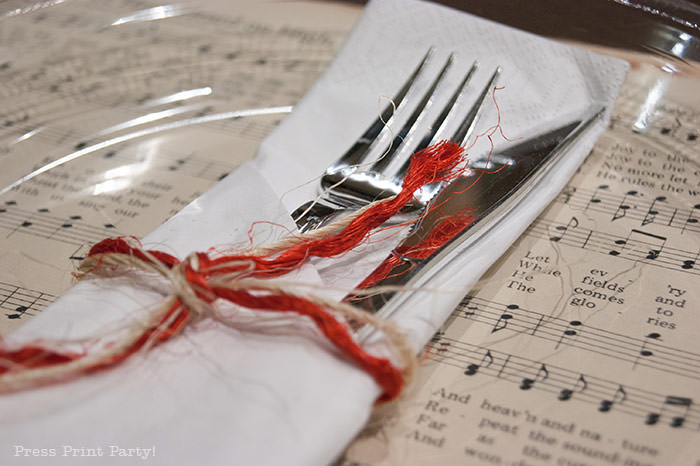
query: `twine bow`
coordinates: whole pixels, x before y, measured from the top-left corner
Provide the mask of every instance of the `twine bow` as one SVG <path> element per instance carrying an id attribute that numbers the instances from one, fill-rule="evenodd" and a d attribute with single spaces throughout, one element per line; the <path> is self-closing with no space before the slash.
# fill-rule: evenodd
<path id="1" fill-rule="evenodd" d="M 392 198 L 376 202 L 353 215 L 311 234 L 295 236 L 269 247 L 242 253 L 212 257 L 202 252 L 190 254 L 182 261 L 162 251 L 144 249 L 136 239 L 128 237 L 108 238 L 94 245 L 80 267 L 80 276 L 115 276 L 132 269 L 157 274 L 170 281 L 171 292 L 161 305 L 147 312 L 146 319 L 130 327 L 115 340 L 90 353 L 74 353 L 52 349 L 37 343 L 9 349 L 0 343 L 0 391 L 16 390 L 68 379 L 114 366 L 136 353 L 171 339 L 192 322 L 208 317 L 226 319 L 216 311 L 215 301 L 222 300 L 253 310 L 295 314 L 309 318 L 320 332 L 344 355 L 371 376 L 384 391 L 378 401 L 389 401 L 396 398 L 415 370 L 415 357 L 403 334 L 392 324 L 343 302 L 333 302 L 314 295 L 298 293 L 274 279 L 296 269 L 313 257 L 333 257 L 351 250 L 411 200 L 415 191 L 425 185 L 454 178 L 458 173 L 457 166 L 463 159 L 463 149 L 455 143 L 444 141 L 413 155 L 400 192 Z M 369 354 L 355 340 L 347 322 L 371 325 L 385 335 L 400 358 L 402 369 L 397 368 L 390 360 Z"/>

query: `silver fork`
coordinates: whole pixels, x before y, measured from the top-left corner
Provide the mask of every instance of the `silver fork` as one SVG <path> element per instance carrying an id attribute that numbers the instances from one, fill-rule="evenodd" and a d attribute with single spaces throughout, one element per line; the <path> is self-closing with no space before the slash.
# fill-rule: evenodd
<path id="1" fill-rule="evenodd" d="M 310 201 L 297 208 L 292 215 L 301 231 L 305 232 L 322 226 L 340 212 L 361 207 L 375 200 L 392 196 L 400 190 L 402 181 L 410 162 L 409 155 L 438 141 L 447 126 L 454 108 L 465 92 L 467 85 L 477 68 L 476 61 L 471 67 L 440 113 L 423 134 L 418 143 L 413 144 L 419 126 L 433 102 L 436 89 L 453 63 L 453 54 L 449 56 L 442 68 L 380 159 L 376 160 L 367 171 L 360 169 L 370 154 L 386 139 L 383 132 L 394 115 L 407 105 L 407 96 L 432 53 L 431 48 L 390 103 L 385 107 L 380 115 L 346 153 L 326 169 L 321 179 L 322 196 L 317 200 Z M 461 145 L 465 145 L 476 125 L 488 93 L 500 75 L 501 69 L 497 68 L 453 134 L 449 139 Z M 412 208 L 416 209 L 425 206 L 438 190 L 439 184 L 423 188 L 416 196 Z"/>

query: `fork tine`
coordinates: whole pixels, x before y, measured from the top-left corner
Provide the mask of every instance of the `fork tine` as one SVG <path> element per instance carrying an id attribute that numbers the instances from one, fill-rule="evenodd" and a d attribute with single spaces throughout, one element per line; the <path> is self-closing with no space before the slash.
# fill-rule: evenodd
<path id="1" fill-rule="evenodd" d="M 453 141 L 464 147 L 469 137 L 473 131 L 484 107 L 484 103 L 491 89 L 495 84 L 502 71 L 498 66 L 484 87 L 451 139 Z M 432 198 L 446 183 L 443 182 L 430 185 L 423 188 L 420 195 L 427 208 L 428 203 L 428 199 Z M 405 173 L 410 164 L 410 160 L 403 165 L 402 170 Z M 431 143 L 437 142 L 438 134 Z"/>
<path id="2" fill-rule="evenodd" d="M 502 71 L 498 66 L 468 112 L 458 128 L 450 139 L 462 146 L 465 146 L 476 125 L 484 107 L 484 103 L 487 97 L 489 92 L 495 84 Z M 442 113 L 448 112 L 455 103 L 459 95 L 463 94 L 462 89 L 466 84 L 476 65 L 476 63 L 469 72 L 456 92 Z M 407 160 L 401 168 L 399 172 L 396 176 L 397 182 L 404 176 L 410 164 L 410 160 Z M 439 129 L 430 141 L 430 144 L 436 143 L 439 137 Z M 428 146 L 426 145 L 413 150 L 415 152 Z"/>
<path id="3" fill-rule="evenodd" d="M 434 99 L 435 91 L 453 63 L 455 57 L 451 53 L 442 68 L 395 137 L 388 153 L 381 159 L 374 162 L 371 170 L 356 171 L 357 166 L 385 140 L 388 121 L 395 117 L 396 109 L 408 105 L 407 95 L 411 92 L 416 80 L 433 52 L 432 47 L 394 98 L 398 105 L 387 106 L 380 116 L 342 157 L 325 171 L 321 178 L 322 196 L 299 207 L 293 214 L 296 223 L 303 232 L 322 225 L 336 214 L 346 209 L 360 207 L 372 201 L 390 195 L 398 189 L 409 164 L 407 151 L 418 127 L 427 113 Z M 457 114 L 456 109 L 477 66 L 475 62 L 445 105 L 420 140 L 417 151 L 441 137 L 449 121 Z M 501 73 L 500 66 L 495 71 L 460 124 L 451 139 L 464 145 L 473 131 L 489 92 Z M 441 187 L 441 182 L 422 189 L 415 208 L 424 207 Z"/>
<path id="4" fill-rule="evenodd" d="M 337 171 L 351 165 L 356 165 L 360 163 L 364 157 L 370 150 L 382 131 L 389 123 L 400 107 L 404 105 L 406 96 L 431 56 L 434 52 L 434 48 L 430 47 L 426 54 L 394 97 L 393 100 L 386 105 L 381 114 L 356 141 L 350 149 L 337 161 L 326 170 L 328 172 Z"/>
<path id="5" fill-rule="evenodd" d="M 483 104 L 491 89 L 495 84 L 499 77 L 502 71 L 501 67 L 497 67 L 486 85 L 482 90 L 475 103 L 470 109 L 460 126 L 452 137 L 451 140 L 463 146 L 465 146 L 476 125 L 478 119 L 484 106 Z"/>
<path id="6" fill-rule="evenodd" d="M 395 155 L 400 153 L 400 149 L 408 142 L 418 126 L 420 122 L 431 106 L 433 100 L 433 96 L 437 87 L 447 73 L 454 60 L 454 54 L 450 54 L 438 75 L 424 94 L 422 99 L 416 107 L 411 115 L 394 138 L 388 152 L 387 152 L 371 166 L 371 170 L 382 174 L 391 178 L 391 173 L 386 169 L 393 163 L 397 163 Z"/>
<path id="7" fill-rule="evenodd" d="M 457 89 L 452 96 L 440 115 L 436 119 L 431 126 L 422 141 L 414 150 L 414 152 L 421 150 L 436 142 L 439 138 L 439 134 L 443 131 L 448 122 L 448 116 L 458 101 L 465 92 L 468 83 L 478 67 L 478 63 L 475 61 L 467 73 Z"/>
<path id="8" fill-rule="evenodd" d="M 439 116 L 435 119 L 418 145 L 411 151 L 415 153 L 438 141 L 440 135 L 443 131 L 448 122 L 448 117 L 457 102 L 464 94 L 468 83 L 478 67 L 478 63 L 475 61 L 450 99 L 443 109 Z M 396 182 L 399 183 L 406 173 L 410 164 L 410 157 L 403 164 L 394 177 Z"/>

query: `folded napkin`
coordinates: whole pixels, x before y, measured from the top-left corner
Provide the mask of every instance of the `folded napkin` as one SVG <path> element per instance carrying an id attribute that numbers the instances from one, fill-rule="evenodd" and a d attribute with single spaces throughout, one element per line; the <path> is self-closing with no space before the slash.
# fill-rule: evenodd
<path id="1" fill-rule="evenodd" d="M 561 45 L 442 7 L 411 0 L 375 0 L 369 6 L 341 53 L 320 81 L 277 130 L 264 141 L 257 156 L 143 240 L 145 245 L 182 257 L 191 252 L 229 244 L 248 246 L 250 225 L 263 219 L 272 223 L 257 226 L 252 240 L 258 244 L 280 237 L 285 231 L 276 224 L 295 230 L 288 213 L 317 194 L 317 178 L 324 168 L 345 151 L 380 111 L 380 96 L 392 96 L 430 46 L 436 47 L 429 74 L 433 74 L 451 51 L 457 59 L 442 92 L 450 93 L 476 58 L 481 68 L 474 81 L 472 98 L 498 64 L 504 69 L 497 96 L 504 129 L 509 136 L 525 136 L 582 115 L 595 106 L 606 106 L 606 115 L 552 172 L 548 182 L 532 191 L 516 215 L 507 218 L 486 238 L 485 247 L 474 248 L 444 270 L 430 287 L 451 291 L 421 293 L 394 318 L 408 333 L 417 350 L 425 343 L 475 281 L 507 248 L 567 182 L 603 130 L 627 68 L 623 62 Z M 366 421 L 380 390 L 370 377 L 335 352 L 303 319 L 261 317 L 252 311 L 236 310 L 235 328 L 204 320 L 177 338 L 114 369 L 63 384 L 0 396 L 1 464 L 131 464 L 147 455 L 150 464 L 324 465 L 335 459 Z M 85 338 L 108 333 L 139 317 L 141 311 L 160 302 L 164 294 L 157 282 L 149 290 L 115 278 L 81 282 L 62 298 L 8 338 L 8 342 Z M 287 279 L 319 284 L 318 292 L 342 297 L 343 290 L 360 282 L 392 247 L 389 240 L 355 261 L 348 258 L 311 264 Z M 494 105 L 484 117 L 483 128 L 497 121 Z"/>

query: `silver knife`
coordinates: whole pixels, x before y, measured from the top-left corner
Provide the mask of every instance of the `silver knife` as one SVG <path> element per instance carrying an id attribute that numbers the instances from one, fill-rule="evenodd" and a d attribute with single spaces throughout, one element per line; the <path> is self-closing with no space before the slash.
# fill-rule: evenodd
<path id="1" fill-rule="evenodd" d="M 528 192 L 543 182 L 554 165 L 565 156 L 569 147 L 592 126 L 605 110 L 601 109 L 583 121 L 574 121 L 511 146 L 488 157 L 471 162 L 469 172 L 442 188 L 440 192 L 426 208 L 427 215 L 392 252 L 386 259 L 395 263 L 385 278 L 373 283 L 371 287 L 398 286 L 413 290 L 426 285 L 440 270 L 466 250 L 473 247 L 519 205 Z M 467 206 L 473 221 L 426 257 L 409 257 L 398 252 L 423 242 L 427 236 L 447 215 L 462 211 Z M 383 318 L 391 316 L 409 300 L 415 291 L 389 291 L 365 296 L 351 293 L 343 299 Z M 484 170 L 499 172 L 483 176 Z M 440 209 L 430 210 L 430 206 L 440 204 Z M 370 335 L 363 334 L 361 340 Z M 381 264 L 377 269 L 384 268 Z"/>

